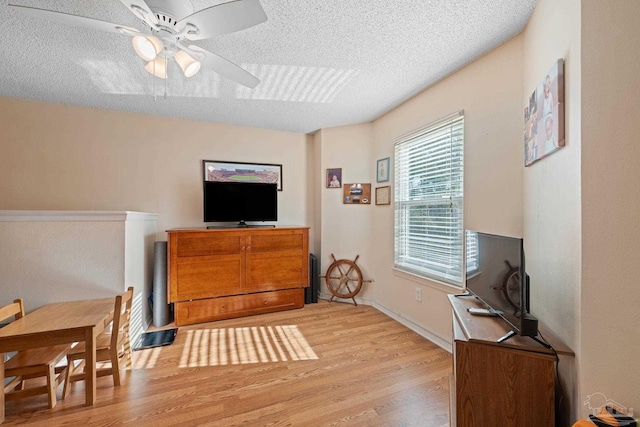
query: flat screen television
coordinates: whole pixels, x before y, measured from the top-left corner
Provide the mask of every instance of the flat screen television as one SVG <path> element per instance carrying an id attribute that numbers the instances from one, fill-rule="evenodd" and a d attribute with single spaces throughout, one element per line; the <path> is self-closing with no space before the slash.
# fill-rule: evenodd
<path id="1" fill-rule="evenodd" d="M 277 184 L 258 183 L 222 182 L 204 181 L 203 192 L 204 222 L 237 222 L 237 226 L 248 226 L 245 221 L 277 221 Z"/>
<path id="2" fill-rule="evenodd" d="M 498 341 L 503 341 L 516 334 L 527 336 L 536 337 L 538 333 L 537 319 L 530 314 L 529 293 L 529 278 L 525 270 L 525 259 L 523 239 L 505 236 L 496 235 L 466 230 L 467 260 L 466 289 L 485 304 L 492 313 L 501 317 L 508 323 L 512 330 Z"/>

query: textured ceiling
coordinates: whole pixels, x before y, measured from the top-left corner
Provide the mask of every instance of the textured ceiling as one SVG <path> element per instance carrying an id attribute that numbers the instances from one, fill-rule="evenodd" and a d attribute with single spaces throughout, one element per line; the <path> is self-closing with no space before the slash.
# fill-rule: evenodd
<path id="1" fill-rule="evenodd" d="M 186 80 L 174 62 L 167 83 L 168 97 L 164 99 L 164 81 L 153 77 L 143 69 L 144 62 L 135 55 L 128 36 L 68 26 L 22 15 L 7 7 L 7 0 L 0 0 L 0 96 L 4 96 L 270 129 L 308 133 L 318 129 L 373 120 L 465 64 L 494 48 L 522 31 L 533 11 L 536 0 L 260 0 L 268 18 L 267 22 L 243 31 L 193 43 L 235 62 L 261 79 L 261 84 L 250 90 L 203 68 L 196 76 Z M 143 30 L 143 24 L 117 0 L 10 0 L 15 4 L 59 11 L 117 23 Z M 222 2 L 214 0 L 191 0 L 196 11 Z"/>

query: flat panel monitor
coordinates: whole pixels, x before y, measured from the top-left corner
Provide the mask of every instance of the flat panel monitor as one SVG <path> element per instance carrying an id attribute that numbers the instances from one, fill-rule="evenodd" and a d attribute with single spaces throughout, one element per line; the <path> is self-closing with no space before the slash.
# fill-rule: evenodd
<path id="1" fill-rule="evenodd" d="M 203 190 L 204 194 L 204 222 L 237 222 L 241 225 L 246 225 L 245 221 L 277 221 L 277 184 L 226 182 L 205 181 Z"/>
<path id="2" fill-rule="evenodd" d="M 537 336 L 537 320 L 529 314 L 529 281 L 525 269 L 524 239 L 490 234 L 467 230 L 466 234 L 467 254 L 467 265 L 466 284 L 467 290 L 484 303 L 498 315 L 508 322 L 514 332 L 522 335 Z"/>

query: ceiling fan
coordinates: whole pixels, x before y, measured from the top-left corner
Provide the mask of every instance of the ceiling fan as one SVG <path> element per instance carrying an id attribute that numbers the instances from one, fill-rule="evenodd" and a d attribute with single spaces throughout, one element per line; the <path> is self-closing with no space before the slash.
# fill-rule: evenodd
<path id="1" fill-rule="evenodd" d="M 179 65 L 186 77 L 194 76 L 203 65 L 221 75 L 247 87 L 253 88 L 261 82 L 253 75 L 237 65 L 218 55 L 195 45 L 184 46 L 183 40 L 201 40 L 246 29 L 266 21 L 267 17 L 258 0 L 236 0 L 195 11 L 190 1 L 160 0 L 119 0 L 145 24 L 145 31 L 140 31 L 134 28 L 91 18 L 48 10 L 10 4 L 8 6 L 27 15 L 64 24 L 117 33 L 131 36 L 133 47 L 138 56 L 147 62 L 144 68 L 150 73 L 160 78 L 166 79 L 168 62 L 171 58 Z"/>

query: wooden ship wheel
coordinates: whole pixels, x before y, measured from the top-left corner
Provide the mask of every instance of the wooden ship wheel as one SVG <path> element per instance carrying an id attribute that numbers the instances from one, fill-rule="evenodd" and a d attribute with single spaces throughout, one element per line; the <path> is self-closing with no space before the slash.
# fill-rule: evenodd
<path id="1" fill-rule="evenodd" d="M 508 303 L 514 308 L 514 315 L 518 315 L 521 309 L 520 296 L 521 289 L 520 288 L 520 271 L 519 266 L 512 266 L 507 259 L 505 262 L 509 268 L 509 270 L 503 280 L 502 286 L 498 288 L 503 294 Z"/>
<path id="2" fill-rule="evenodd" d="M 374 280 L 365 280 L 360 269 L 356 263 L 359 257 L 358 254 L 353 261 L 345 259 L 336 260 L 335 256 L 331 254 L 333 262 L 328 268 L 325 276 L 319 276 L 325 279 L 328 288 L 332 295 L 329 301 L 333 301 L 334 297 L 345 299 L 351 298 L 357 307 L 357 303 L 355 297 L 362 288 L 363 283 L 370 283 Z"/>

